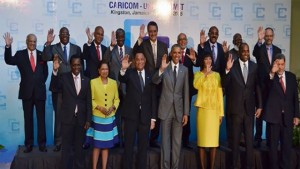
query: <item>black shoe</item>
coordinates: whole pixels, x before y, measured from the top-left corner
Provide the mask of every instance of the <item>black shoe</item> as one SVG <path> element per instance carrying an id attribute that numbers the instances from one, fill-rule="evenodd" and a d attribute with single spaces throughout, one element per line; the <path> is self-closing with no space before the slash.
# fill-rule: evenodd
<path id="1" fill-rule="evenodd" d="M 39 146 L 39 151 L 43 152 L 47 152 L 47 149 L 45 145 L 41 145 L 43 146 Z"/>
<path id="2" fill-rule="evenodd" d="M 56 145 L 54 149 L 52 150 L 55 152 L 59 152 L 61 149 L 61 145 Z"/>
<path id="3" fill-rule="evenodd" d="M 188 144 L 183 144 L 183 148 L 191 150 L 194 148 Z"/>
<path id="4" fill-rule="evenodd" d="M 159 146 L 156 142 L 150 142 L 150 147 L 155 148 L 160 148 L 160 144 Z"/>
<path id="5" fill-rule="evenodd" d="M 89 149 L 90 145 L 89 143 L 84 143 L 82 147 L 84 149 Z"/>
<path id="6" fill-rule="evenodd" d="M 258 140 L 254 142 L 254 148 L 260 148 L 261 144 L 261 141 Z"/>
<path id="7" fill-rule="evenodd" d="M 26 153 L 30 153 L 32 151 L 33 147 L 31 144 L 30 146 L 26 146 L 24 151 L 22 152 Z"/>

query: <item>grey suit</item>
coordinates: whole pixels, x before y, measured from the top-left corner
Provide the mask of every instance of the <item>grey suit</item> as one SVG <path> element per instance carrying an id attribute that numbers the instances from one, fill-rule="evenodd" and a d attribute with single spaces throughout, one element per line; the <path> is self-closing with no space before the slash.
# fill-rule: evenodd
<path id="1" fill-rule="evenodd" d="M 161 169 L 170 169 L 170 163 L 171 141 L 172 141 L 172 163 L 171 168 L 176 169 L 178 168 L 181 147 L 182 125 L 182 119 L 183 115 L 189 115 L 189 92 L 188 69 L 180 63 L 179 65 L 178 72 L 176 78 L 176 84 L 173 76 L 172 63 L 171 63 L 160 76 L 159 70 L 154 75 L 152 81 L 156 84 L 162 83 L 162 91 L 159 104 L 158 112 L 158 116 L 161 120 L 162 132 L 161 160 Z M 170 139 L 172 135 L 172 140 Z"/>

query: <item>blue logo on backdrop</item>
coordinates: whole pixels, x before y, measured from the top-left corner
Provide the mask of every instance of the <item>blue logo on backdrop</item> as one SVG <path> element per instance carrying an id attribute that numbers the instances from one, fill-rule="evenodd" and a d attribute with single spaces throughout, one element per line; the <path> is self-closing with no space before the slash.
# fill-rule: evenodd
<path id="1" fill-rule="evenodd" d="M 140 25 L 145 24 L 143 25 L 147 25 L 149 21 L 150 20 L 138 19 L 125 19 L 124 22 L 125 39 L 125 45 L 129 46 L 133 46 L 131 44 L 131 28 L 132 26 L 136 26 L 140 27 Z"/>
<path id="2" fill-rule="evenodd" d="M 70 23 L 66 20 L 59 20 L 59 24 L 60 28 L 63 27 L 71 28 L 70 27 Z"/>
<path id="3" fill-rule="evenodd" d="M 221 19 L 221 6 L 217 4 L 219 3 L 215 2 L 210 2 L 209 5 L 209 13 L 211 13 L 211 15 L 210 19 L 219 20 Z"/>
<path id="4" fill-rule="evenodd" d="M 99 14 L 105 14 L 105 10 L 102 10 L 106 8 L 106 4 L 100 0 L 94 0 L 93 2 L 93 6 L 96 10 L 96 13 Z"/>
<path id="5" fill-rule="evenodd" d="M 244 24 L 244 32 L 247 38 L 252 38 L 254 33 L 254 29 L 250 24 L 246 24 L 245 26 Z"/>
<path id="6" fill-rule="evenodd" d="M 275 17 L 277 21 L 286 21 L 287 17 L 287 7 L 284 7 L 286 6 L 282 3 L 275 3 Z"/>
<path id="7" fill-rule="evenodd" d="M 265 7 L 263 7 L 261 3 L 253 3 L 253 5 L 252 10 L 255 16 L 255 20 L 264 20 L 265 18 Z"/>
<path id="8" fill-rule="evenodd" d="M 6 99 L 6 95 L 2 95 L 1 93 L 0 98 L 0 110 L 6 110 L 6 104 L 7 100 Z"/>
<path id="9" fill-rule="evenodd" d="M 79 0 L 69 0 L 68 5 L 68 6 L 71 10 L 71 16 L 81 16 L 82 12 L 82 4 L 83 3 L 79 2 Z"/>
<path id="10" fill-rule="evenodd" d="M 33 23 L 33 27 L 35 31 L 36 34 L 43 34 L 44 32 L 44 23 L 40 21 L 36 20 L 38 21 L 34 21 Z"/>
<path id="11" fill-rule="evenodd" d="M 17 22 L 12 22 L 9 20 L 7 20 L 7 25 L 9 29 L 9 32 L 12 33 L 18 33 L 18 26 L 19 26 Z"/>
<path id="12" fill-rule="evenodd" d="M 16 68 L 8 68 L 8 74 L 9 76 L 11 81 L 16 81 L 20 80 L 20 73 L 18 69 Z"/>
<path id="13" fill-rule="evenodd" d="M 231 8 L 232 18 L 233 16 L 232 20 L 243 20 L 243 8 L 240 4 L 239 6 L 239 3 L 233 3 L 231 4 Z"/>
<path id="14" fill-rule="evenodd" d="M 232 35 L 232 28 L 227 24 L 223 24 L 222 27 L 222 31 L 223 31 L 225 36 L 227 37 L 231 37 Z"/>
<path id="15" fill-rule="evenodd" d="M 8 123 L 10 127 L 10 131 L 11 130 L 10 132 L 18 132 L 20 131 L 20 122 L 16 119 L 8 119 Z"/>
<path id="16" fill-rule="evenodd" d="M 290 32 L 291 30 L 290 25 L 284 25 L 283 28 L 284 37 L 286 38 L 290 38 Z"/>
<path id="17" fill-rule="evenodd" d="M 190 8 L 189 12 L 190 14 L 190 18 L 193 19 L 198 19 L 199 17 L 199 6 L 193 5 L 191 5 Z"/>
<path id="18" fill-rule="evenodd" d="M 46 11 L 46 15 L 52 15 L 56 13 L 56 1 L 52 0 L 45 0 L 44 4 Z"/>

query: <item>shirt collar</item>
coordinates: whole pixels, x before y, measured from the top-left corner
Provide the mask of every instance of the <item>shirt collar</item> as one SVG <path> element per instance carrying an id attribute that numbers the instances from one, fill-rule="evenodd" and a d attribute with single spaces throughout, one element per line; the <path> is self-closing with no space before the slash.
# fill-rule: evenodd
<path id="1" fill-rule="evenodd" d="M 157 44 L 157 38 L 155 42 L 153 42 L 150 40 L 151 45 L 155 44 L 156 46 Z"/>
<path id="2" fill-rule="evenodd" d="M 64 44 L 60 43 L 62 48 L 63 49 L 64 49 L 64 45 L 65 46 L 68 48 L 70 47 L 70 43 L 68 43 L 65 45 Z"/>
<path id="3" fill-rule="evenodd" d="M 243 66 L 244 64 L 245 63 L 248 68 L 248 60 L 245 62 L 244 62 L 240 59 L 239 58 L 240 65 Z"/>
<path id="4" fill-rule="evenodd" d="M 28 49 L 27 47 L 28 54 L 29 53 L 30 55 L 31 51 L 33 54 L 34 56 L 36 52 L 36 49 L 32 51 Z"/>
<path id="5" fill-rule="evenodd" d="M 73 78 L 78 77 L 80 80 L 81 75 L 80 77 L 80 72 L 76 77 L 76 75 L 72 73 Z"/>

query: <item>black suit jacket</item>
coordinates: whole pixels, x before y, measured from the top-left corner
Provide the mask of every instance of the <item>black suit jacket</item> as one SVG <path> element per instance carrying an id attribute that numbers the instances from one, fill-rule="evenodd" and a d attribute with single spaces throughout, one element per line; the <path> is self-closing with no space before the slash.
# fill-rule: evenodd
<path id="1" fill-rule="evenodd" d="M 21 80 L 19 90 L 19 99 L 32 99 L 45 100 L 46 98 L 46 87 L 45 83 L 47 79 L 48 75 L 48 69 L 47 62 L 43 61 L 42 58 L 42 52 L 38 50 L 36 50 L 36 63 L 35 72 L 33 72 L 29 58 L 28 51 L 27 49 L 22 50 L 16 52 L 15 56 L 12 57 L 12 53 L 11 48 L 12 47 L 8 48 L 5 47 L 5 62 L 10 65 L 16 65 L 18 68 L 20 72 L 21 76 Z"/>
<path id="2" fill-rule="evenodd" d="M 146 62 L 145 69 L 149 70 L 150 72 L 154 72 L 159 69 L 161 64 L 163 54 L 168 54 L 168 52 L 167 45 L 164 43 L 158 40 L 157 41 L 157 58 L 156 67 L 154 61 L 154 57 L 152 47 L 150 40 L 151 39 L 146 39 L 148 40 L 144 40 L 138 47 L 138 40 L 135 44 L 133 48 L 133 53 L 134 57 L 135 55 L 138 51 L 140 51 L 144 54 L 146 58 Z"/>
<path id="3" fill-rule="evenodd" d="M 253 50 L 253 56 L 256 58 L 258 66 L 258 73 L 259 83 L 262 91 L 263 101 L 265 102 L 267 98 L 268 94 L 268 89 L 266 88 L 267 86 L 266 84 L 268 83 L 269 75 L 270 69 L 271 71 L 272 64 L 276 55 L 279 53 L 282 53 L 281 49 L 274 45 L 272 45 L 273 52 L 272 57 L 272 63 L 269 62 L 266 45 L 265 43 L 259 46 L 257 42 Z"/>
<path id="4" fill-rule="evenodd" d="M 91 101 L 91 93 L 90 82 L 89 78 L 88 78 L 81 74 L 81 89 L 78 95 L 77 95 L 74 81 L 73 76 L 71 72 L 67 72 L 57 76 L 52 75 L 51 80 L 52 85 L 56 90 L 61 92 L 62 94 L 62 102 L 61 111 L 60 109 L 61 115 L 62 123 L 67 124 L 72 124 L 72 120 L 75 113 L 76 104 L 78 109 L 77 114 L 78 121 L 79 125 L 80 125 L 84 126 L 86 122 L 91 122 L 91 106 L 92 108 Z"/>
<path id="5" fill-rule="evenodd" d="M 88 77 L 91 79 L 98 77 L 99 75 L 97 67 L 100 61 L 99 61 L 97 53 L 96 48 L 94 41 L 93 41 L 89 47 L 87 44 L 84 44 L 83 49 L 83 54 L 82 58 L 86 60 L 86 68 L 84 72 L 86 74 L 84 75 Z M 108 48 L 101 44 L 101 52 L 102 50 L 101 58 L 103 59 L 105 53 L 107 49 Z"/>
<path id="6" fill-rule="evenodd" d="M 234 63 L 231 69 L 227 74 L 225 72 L 222 78 L 222 86 L 226 88 L 226 110 L 229 114 L 242 115 L 242 113 L 246 111 L 247 115 L 254 117 L 255 112 L 256 108 L 262 108 L 262 100 L 260 87 L 258 82 L 257 73 L 257 65 L 253 62 L 249 60 L 248 67 L 248 72 L 247 83 L 245 84 L 242 73 L 241 67 L 240 66 L 239 59 L 233 62 Z"/>
<path id="7" fill-rule="evenodd" d="M 156 119 L 157 117 L 157 109 L 156 90 L 155 86 L 152 82 L 152 75 L 149 71 L 145 70 L 145 84 L 143 92 L 142 92 L 140 84 L 139 77 L 138 73 L 136 69 L 127 69 L 125 75 L 121 76 L 119 72 L 119 81 L 126 84 L 126 95 L 122 109 L 122 116 L 129 119 L 134 120 L 140 121 L 144 124 L 149 124 L 150 126 L 151 119 Z"/>
<path id="8" fill-rule="evenodd" d="M 279 81 L 279 77 L 276 73 L 272 81 L 269 77 L 268 81 L 268 85 L 267 89 L 269 90 L 269 94 L 267 98 L 266 104 L 264 108 L 263 119 L 267 121 L 268 122 L 277 124 L 281 122 L 282 118 L 282 112 L 284 112 L 284 123 L 289 126 L 293 126 L 293 118 L 296 117 L 300 118 L 299 110 L 299 106 L 298 93 L 296 77 L 293 73 L 286 71 L 285 70 L 286 86 L 286 90 L 285 94 L 284 92 Z"/>
<path id="9" fill-rule="evenodd" d="M 221 44 L 219 43 L 217 43 L 217 50 L 218 48 L 217 58 L 216 62 L 213 62 L 212 65 L 212 70 L 218 72 L 221 76 L 224 73 L 226 65 L 225 55 Z M 212 53 L 209 41 L 208 39 L 204 44 L 204 48 L 201 47 L 199 43 L 198 48 L 197 50 L 198 52 L 198 59 L 201 61 L 205 51 L 206 52 Z"/>

